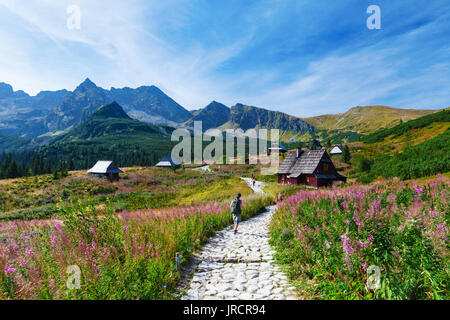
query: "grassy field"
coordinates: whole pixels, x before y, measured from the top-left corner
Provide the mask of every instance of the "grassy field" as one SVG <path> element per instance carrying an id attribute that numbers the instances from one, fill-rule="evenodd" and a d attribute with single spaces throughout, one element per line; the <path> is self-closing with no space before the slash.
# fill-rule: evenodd
<path id="1" fill-rule="evenodd" d="M 124 168 L 123 180 L 113 182 L 86 176 L 85 171 L 73 171 L 68 178 L 55 180 L 49 175 L 0 181 L 2 211 L 0 225 L 0 299 L 172 299 L 176 297 L 180 268 L 191 254 L 197 250 L 216 232 L 232 223 L 229 209 L 230 201 L 238 191 L 244 196 L 243 218 L 247 219 L 262 211 L 280 194 L 284 196 L 270 226 L 271 240 L 277 251 L 276 259 L 285 266 L 301 297 L 313 299 L 448 299 L 449 257 L 448 245 L 449 195 L 450 189 L 449 174 L 405 181 L 395 179 L 378 181 L 369 185 L 353 183 L 331 189 L 314 190 L 303 186 L 279 186 L 274 176 L 260 176 L 259 166 L 242 165 L 232 166 L 211 166 L 213 174 L 188 169 L 176 171 L 142 167 Z M 240 177 L 252 175 L 267 184 L 265 188 L 266 196 L 255 196 Z M 74 265 L 81 269 L 80 289 L 67 289 L 68 267 Z M 366 289 L 370 266 L 380 267 L 380 289 Z"/>
<path id="2" fill-rule="evenodd" d="M 68 177 L 56 180 L 50 175 L 46 175 L 4 180 L 0 180 L 0 220 L 22 219 L 27 220 L 38 218 L 48 218 L 57 211 L 57 203 L 62 202 L 69 206 L 73 203 L 82 202 L 100 208 L 104 205 L 107 198 L 113 210 L 133 210 L 176 206 L 187 204 L 197 204 L 207 201 L 214 200 L 218 201 L 229 198 L 239 192 L 246 196 L 252 191 L 238 177 L 226 172 L 219 174 L 206 174 L 188 169 L 175 171 L 156 168 L 133 168 L 124 168 L 125 173 L 118 182 L 109 182 L 104 179 L 87 176 L 85 171 L 71 171 Z"/>
<path id="3" fill-rule="evenodd" d="M 175 172 L 168 170 L 149 168 L 127 168 L 121 181 L 111 183 L 101 179 L 85 176 L 85 172 L 71 172 L 70 177 L 55 181 L 48 176 L 7 180 L 0 181 L 4 196 L 3 207 L 13 209 L 22 198 L 25 210 L 40 210 L 44 208 L 55 207 L 51 214 L 34 219 L 30 216 L 18 216 L 13 221 L 13 211 L 2 213 L 3 217 L 7 216 L 12 221 L 0 222 L 0 299 L 171 299 L 175 297 L 180 267 L 186 259 L 217 231 L 232 223 L 229 207 L 232 197 L 240 191 L 244 198 L 243 219 L 247 219 L 265 209 L 273 200 L 269 197 L 253 195 L 250 188 L 238 176 L 227 173 L 208 174 L 189 170 Z M 77 265 L 81 272 L 81 289 L 67 289 L 67 267 Z M 54 199 L 54 203 L 40 206 L 41 201 L 49 198 Z"/>

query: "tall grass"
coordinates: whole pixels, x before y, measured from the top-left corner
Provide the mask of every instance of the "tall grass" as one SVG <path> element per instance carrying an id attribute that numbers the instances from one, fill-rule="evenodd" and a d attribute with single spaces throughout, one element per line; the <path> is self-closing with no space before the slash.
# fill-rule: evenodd
<path id="1" fill-rule="evenodd" d="M 0 223 L 0 299 L 173 299 L 179 277 L 179 265 L 217 231 L 232 223 L 229 207 L 229 200 L 160 210 L 146 210 L 114 212 L 108 204 L 104 210 L 100 211 L 91 206 L 85 206 L 81 203 L 67 207 L 61 207 L 59 216 L 49 220 L 19 221 Z M 245 199 L 243 209 L 243 218 L 246 219 L 262 211 L 271 200 L 267 197 L 250 196 Z M 81 289 L 71 289 L 67 288 L 67 266 L 76 265 L 81 269 Z"/>

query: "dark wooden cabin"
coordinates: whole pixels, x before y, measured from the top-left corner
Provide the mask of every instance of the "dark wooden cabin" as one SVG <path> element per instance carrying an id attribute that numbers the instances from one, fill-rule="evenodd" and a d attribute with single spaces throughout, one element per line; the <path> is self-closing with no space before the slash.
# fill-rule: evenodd
<path id="1" fill-rule="evenodd" d="M 315 187 L 327 186 L 332 184 L 337 181 L 346 182 L 346 177 L 339 174 L 325 149 L 315 150 L 298 150 L 289 151 L 285 159 L 277 172 L 278 176 L 278 183 L 283 184 L 294 184 L 296 185 L 303 184 Z"/>
<path id="2" fill-rule="evenodd" d="M 172 158 L 171 156 L 164 156 L 162 160 L 155 165 L 156 167 L 165 168 L 174 168 L 172 167 L 178 168 L 181 166 L 180 164 L 175 162 Z"/>
<path id="3" fill-rule="evenodd" d="M 123 173 L 123 171 L 118 168 L 113 161 L 108 161 L 100 160 L 90 169 L 88 170 L 88 174 L 100 177 L 105 177 L 112 181 L 119 180 L 119 173 Z"/>

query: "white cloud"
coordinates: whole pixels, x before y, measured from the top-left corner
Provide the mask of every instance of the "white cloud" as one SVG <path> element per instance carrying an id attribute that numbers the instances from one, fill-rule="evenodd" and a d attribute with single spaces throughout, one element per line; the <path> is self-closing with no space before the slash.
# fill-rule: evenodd
<path id="1" fill-rule="evenodd" d="M 399 49 L 381 49 L 367 48 L 351 54 L 339 56 L 331 56 L 310 63 L 305 72 L 301 73 L 294 81 L 267 91 L 264 95 L 246 97 L 245 99 L 255 105 L 262 106 L 301 117 L 311 116 L 328 113 L 336 113 L 343 112 L 354 106 L 381 104 L 404 108 L 419 107 L 436 109 L 449 103 L 450 99 L 449 90 L 449 75 L 450 63 L 439 63 L 426 68 L 416 65 L 408 58 L 398 57 Z M 420 70 L 419 74 L 409 78 L 406 71 L 412 67 L 417 69 L 416 72 Z"/>
<path id="2" fill-rule="evenodd" d="M 221 67 L 240 55 L 250 45 L 261 46 L 268 56 L 277 54 L 279 43 L 272 43 L 272 33 L 286 32 L 283 17 L 293 4 L 297 13 L 306 12 L 305 20 L 300 20 L 294 41 L 296 46 L 310 46 L 311 36 L 317 37 L 331 26 L 325 21 L 330 17 L 325 14 L 314 16 L 321 4 L 314 5 L 314 10 L 305 10 L 306 3 L 277 1 L 259 4 L 250 12 L 245 12 L 235 20 L 246 26 L 240 34 L 227 36 L 228 41 L 221 41 L 221 35 L 214 36 L 216 45 L 209 45 L 194 33 L 182 41 L 167 32 L 185 29 L 196 14 L 196 3 L 188 0 L 179 1 L 169 0 L 92 1 L 82 0 L 0 0 L 0 81 L 11 83 L 14 87 L 34 94 L 41 90 L 66 88 L 71 90 L 87 76 L 104 88 L 155 84 L 182 105 L 190 109 L 202 107 L 214 99 L 229 105 L 239 102 L 270 108 L 299 116 L 341 112 L 355 105 L 386 104 L 405 107 L 412 106 L 432 107 L 449 101 L 449 65 L 441 60 L 431 61 L 436 52 L 417 53 L 416 37 L 425 37 L 430 31 L 443 29 L 432 22 L 398 39 L 387 39 L 369 48 L 354 49 L 336 44 L 336 50 L 313 62 L 301 57 L 287 56 L 285 64 L 282 57 L 278 68 L 269 64 L 262 67 L 233 69 L 221 73 Z M 66 27 L 67 5 L 78 4 L 81 9 L 81 30 L 70 30 Z M 290 42 L 282 42 L 288 52 Z M 298 75 L 292 78 L 292 70 L 298 70 Z M 246 56 L 251 66 L 253 56 Z"/>
<path id="3" fill-rule="evenodd" d="M 0 0 L 0 8 L 15 16 L 19 22 L 13 33 L 7 36 L 7 49 L 0 49 L 0 57 L 8 57 L 9 64 L 15 66 L 14 70 L 15 76 L 8 76 L 2 81 L 12 81 L 16 87 L 32 93 L 45 89 L 55 89 L 55 83 L 61 88 L 73 89 L 85 77 L 89 77 L 98 85 L 105 87 L 139 86 L 155 84 L 180 103 L 189 108 L 197 108 L 207 104 L 211 96 L 222 96 L 220 87 L 214 82 L 213 72 L 225 61 L 237 54 L 251 38 L 251 32 L 247 32 L 233 42 L 211 49 L 197 43 L 181 50 L 177 47 L 160 39 L 152 30 L 169 21 L 175 26 L 182 27 L 187 8 L 178 3 L 162 3 L 156 0 L 146 4 L 152 13 L 145 15 L 140 1 L 77 1 L 81 9 L 81 30 L 69 30 L 66 26 L 67 13 L 65 9 L 75 1 L 44 1 L 30 0 L 24 1 Z M 0 74 L 11 74 L 12 69 L 0 63 Z M 39 45 L 43 43 L 42 37 L 47 38 L 48 48 L 39 53 Z M 16 43 L 12 40 L 19 31 L 26 36 Z M 20 54 L 26 46 L 34 48 L 25 55 Z M 157 15 L 167 13 L 172 10 L 166 19 Z M 32 56 L 41 56 L 37 62 Z M 41 81 L 44 74 L 48 81 Z M 64 69 L 71 73 L 61 74 Z"/>

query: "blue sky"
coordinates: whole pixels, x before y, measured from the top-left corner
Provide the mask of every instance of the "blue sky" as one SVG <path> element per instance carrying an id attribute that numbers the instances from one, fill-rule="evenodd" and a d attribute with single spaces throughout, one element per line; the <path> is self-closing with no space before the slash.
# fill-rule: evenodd
<path id="1" fill-rule="evenodd" d="M 197 109 L 215 100 L 230 106 L 238 102 L 284 112 L 302 117 L 347 111 L 351 107 L 377 104 L 406 108 L 441 108 L 450 106 L 450 2 L 433 0 L 412 2 L 396 0 L 384 1 L 345 0 L 335 1 L 274 0 L 270 1 L 228 0 L 131 0 L 127 1 L 41 0 L 0 0 L 0 80 L 34 95 L 41 90 L 73 89 L 87 77 L 103 88 L 148 85 L 155 84 L 187 109 Z M 381 8 L 381 30 L 370 30 L 366 27 L 367 7 L 373 4 Z M 81 11 L 81 29 L 71 31 L 66 25 L 68 15 L 66 11 L 69 5 L 78 5 Z"/>

